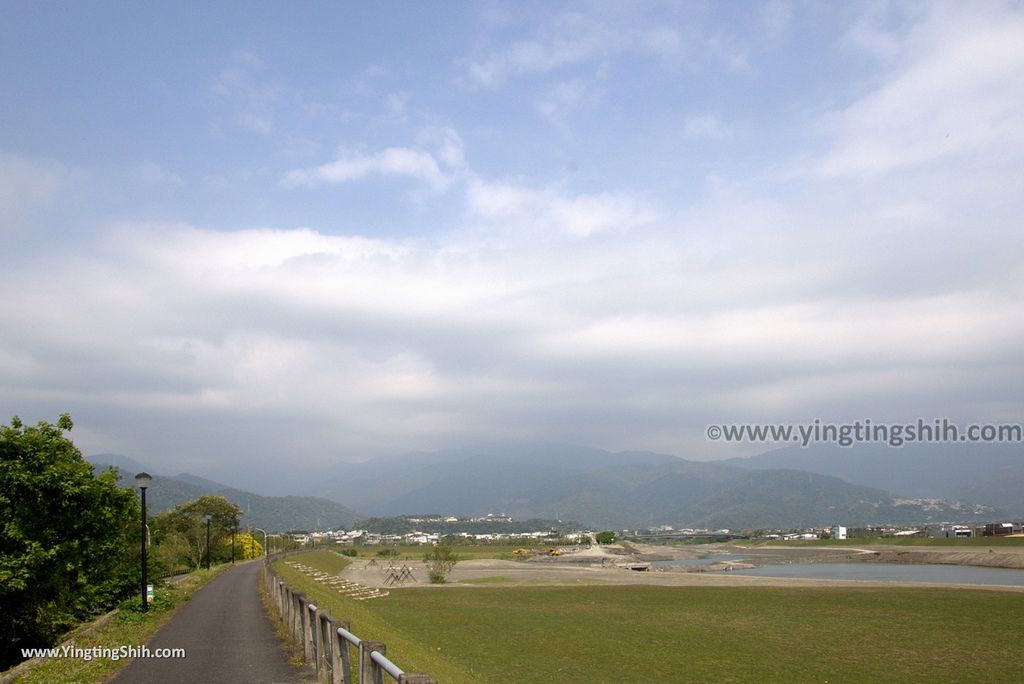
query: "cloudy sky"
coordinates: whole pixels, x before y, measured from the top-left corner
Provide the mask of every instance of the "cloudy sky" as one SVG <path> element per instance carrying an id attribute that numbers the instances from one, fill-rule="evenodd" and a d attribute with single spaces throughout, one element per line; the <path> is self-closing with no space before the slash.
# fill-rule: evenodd
<path id="1" fill-rule="evenodd" d="M 704 460 L 763 450 L 706 442 L 707 423 L 948 417 L 957 421 L 1020 421 L 1024 380 L 1024 7 L 1019 3 L 342 3 L 162 3 L 46 3 L 1 1 L 0 51 L 0 415 L 34 421 L 72 412 L 75 442 L 87 453 L 116 452 L 174 471 L 222 476 L 240 463 L 254 474 L 490 440 L 567 442 L 611 449 L 651 449 Z"/>

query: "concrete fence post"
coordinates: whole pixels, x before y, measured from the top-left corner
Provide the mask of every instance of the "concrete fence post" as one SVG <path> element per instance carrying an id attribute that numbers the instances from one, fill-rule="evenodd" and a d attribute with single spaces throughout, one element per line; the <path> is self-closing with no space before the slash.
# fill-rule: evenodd
<path id="1" fill-rule="evenodd" d="M 300 595 L 293 591 L 292 606 L 292 623 L 291 628 L 292 636 L 292 640 L 295 645 L 301 645 L 302 633 L 302 599 Z"/>
<path id="2" fill-rule="evenodd" d="M 308 664 L 311 660 L 311 656 L 309 638 L 309 623 L 308 600 L 305 596 L 300 594 L 299 603 L 298 643 L 302 646 L 304 661 Z"/>
<path id="3" fill-rule="evenodd" d="M 295 609 L 296 603 L 296 598 L 295 593 L 291 588 L 286 586 L 287 614 L 287 627 L 289 635 L 293 643 L 296 641 L 295 626 L 296 613 Z"/>
<path id="4" fill-rule="evenodd" d="M 320 652 L 318 648 L 317 635 L 319 630 L 318 608 L 315 604 L 310 603 L 307 607 L 307 620 L 306 639 L 308 643 L 309 656 L 307 660 L 313 664 L 317 679 L 319 678 L 320 668 Z"/>
<path id="5" fill-rule="evenodd" d="M 336 620 L 332 628 L 332 638 L 335 648 L 332 649 L 332 666 L 334 674 L 334 680 L 332 684 L 352 684 L 351 655 L 349 644 L 337 631 L 338 627 L 351 631 L 350 621 Z"/>
<path id="6" fill-rule="evenodd" d="M 335 645 L 329 636 L 333 630 L 333 620 L 327 611 L 318 611 L 316 636 L 317 640 L 318 662 L 317 670 L 318 674 L 318 682 L 324 682 L 332 684 L 333 676 L 333 652 Z"/>
<path id="7" fill-rule="evenodd" d="M 372 652 L 376 651 L 382 655 L 386 655 L 386 646 L 383 642 L 362 640 L 359 648 L 360 654 L 360 675 L 359 680 L 360 684 L 384 684 L 383 671 L 370 657 Z"/>

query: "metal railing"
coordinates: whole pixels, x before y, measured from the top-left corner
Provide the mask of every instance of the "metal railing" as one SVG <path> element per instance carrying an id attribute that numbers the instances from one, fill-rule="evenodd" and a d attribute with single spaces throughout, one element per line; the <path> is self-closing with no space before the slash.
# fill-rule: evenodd
<path id="1" fill-rule="evenodd" d="M 360 684 L 385 684 L 385 675 L 402 684 L 436 684 L 436 679 L 424 674 L 407 673 L 386 657 L 386 646 L 383 642 L 363 640 L 353 633 L 349 621 L 335 619 L 285 582 L 270 567 L 271 558 L 266 558 L 262 569 L 265 586 L 293 642 L 301 645 L 305 662 L 315 665 L 317 682 L 336 684 L 353 684 L 352 667 L 352 648 L 356 651 Z"/>

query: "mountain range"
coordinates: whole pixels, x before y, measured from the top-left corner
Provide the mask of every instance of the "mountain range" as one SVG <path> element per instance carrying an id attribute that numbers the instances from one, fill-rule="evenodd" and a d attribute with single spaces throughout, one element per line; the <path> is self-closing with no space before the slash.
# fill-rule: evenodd
<path id="1" fill-rule="evenodd" d="M 699 462 L 651 452 L 611 452 L 585 447 L 558 445 L 493 445 L 431 452 L 354 464 L 338 463 L 322 476 L 316 494 L 340 501 L 369 514 L 385 516 L 425 510 L 464 515 L 504 512 L 518 518 L 576 519 L 599 527 L 640 527 L 668 524 L 678 527 L 735 528 L 784 528 L 827 525 L 916 524 L 950 521 L 979 522 L 1005 515 L 990 507 L 955 501 L 916 501 L 878 487 L 852 483 L 832 475 L 791 468 L 754 468 L 752 463 Z"/>
<path id="2" fill-rule="evenodd" d="M 611 452 L 588 447 L 542 444 L 488 444 L 351 463 L 341 462 L 314 469 L 300 490 L 305 496 L 263 496 L 188 474 L 156 478 L 149 494 L 157 511 L 210 492 L 223 495 L 241 505 L 252 525 L 277 529 L 340 528 L 365 516 L 394 516 L 427 511 L 467 517 L 506 512 L 518 520 L 533 518 L 576 520 L 593 527 L 625 528 L 667 525 L 715 529 L 793 528 L 839 524 L 854 526 L 885 524 L 918 525 L 945 522 L 987 522 L 1024 514 L 1024 461 L 1019 450 L 1003 445 L 907 445 L 899 449 L 881 446 L 784 448 L 749 458 L 698 462 L 646 451 Z M 110 455 L 89 458 L 120 465 L 131 485 L 129 474 L 144 465 Z"/>
<path id="3" fill-rule="evenodd" d="M 982 502 L 998 508 L 1013 516 L 1024 516 L 1024 448 L 1016 444 L 954 443 L 906 444 L 896 449 L 882 444 L 858 444 L 847 448 L 831 445 L 790 446 L 748 458 L 729 459 L 726 464 L 759 470 L 789 468 L 838 477 L 849 482 L 878 488 L 907 497 L 929 497 Z"/>
<path id="4" fill-rule="evenodd" d="M 134 477 L 137 472 L 144 471 L 152 475 L 153 479 L 147 491 L 147 505 L 153 514 L 206 495 L 222 496 L 239 506 L 243 513 L 240 527 L 256 527 L 271 531 L 278 531 L 346 528 L 363 516 L 336 501 L 325 498 L 308 496 L 264 496 L 185 473 L 173 476 L 159 475 L 143 464 L 128 457 L 110 454 L 99 454 L 86 457 L 99 471 L 109 466 L 117 467 L 122 487 L 135 487 Z"/>

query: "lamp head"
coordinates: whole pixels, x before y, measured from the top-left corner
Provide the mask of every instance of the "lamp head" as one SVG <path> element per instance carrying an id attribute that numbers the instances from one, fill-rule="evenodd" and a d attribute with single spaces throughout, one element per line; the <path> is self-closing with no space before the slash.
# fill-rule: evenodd
<path id="1" fill-rule="evenodd" d="M 149 474 L 144 472 L 139 472 L 141 473 L 136 474 L 135 479 L 136 484 L 139 488 L 144 490 L 151 484 L 152 478 Z"/>

